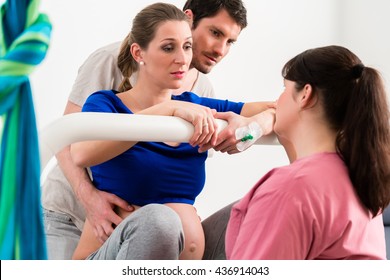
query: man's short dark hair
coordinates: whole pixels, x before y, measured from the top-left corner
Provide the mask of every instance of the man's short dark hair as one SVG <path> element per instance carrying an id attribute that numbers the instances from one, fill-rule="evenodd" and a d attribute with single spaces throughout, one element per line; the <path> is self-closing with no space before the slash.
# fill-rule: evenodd
<path id="1" fill-rule="evenodd" d="M 247 25 L 247 12 L 243 2 L 240 0 L 187 0 L 183 8 L 183 11 L 190 9 L 193 14 L 193 29 L 195 29 L 202 18 L 212 17 L 216 15 L 220 10 L 225 9 L 228 13 L 235 21 L 241 28 L 242 31 Z"/>

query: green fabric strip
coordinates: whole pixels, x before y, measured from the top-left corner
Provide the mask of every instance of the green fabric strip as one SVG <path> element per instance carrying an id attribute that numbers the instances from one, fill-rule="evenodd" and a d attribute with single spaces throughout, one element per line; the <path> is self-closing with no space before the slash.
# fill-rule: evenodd
<path id="1" fill-rule="evenodd" d="M 2 74 L 2 76 L 27 76 L 32 73 L 35 68 L 35 65 L 30 65 L 23 63 L 16 62 L 4 60 L 0 60 L 0 71 Z"/>
<path id="2" fill-rule="evenodd" d="M 5 159 L 2 168 L 3 168 L 2 173 L 1 183 L 3 187 L 1 190 L 1 194 L 0 217 L 0 221 L 7 221 L 14 206 L 15 206 L 16 194 L 16 167 L 17 141 L 18 133 L 17 127 L 19 120 L 19 103 L 17 102 L 14 108 L 10 114 L 7 125 L 8 125 L 8 129 L 6 132 L 6 139 L 5 139 L 7 147 L 5 151 Z M 8 223 L 0 223 L 0 242 L 3 243 L 4 238 L 6 234 L 7 230 Z"/>

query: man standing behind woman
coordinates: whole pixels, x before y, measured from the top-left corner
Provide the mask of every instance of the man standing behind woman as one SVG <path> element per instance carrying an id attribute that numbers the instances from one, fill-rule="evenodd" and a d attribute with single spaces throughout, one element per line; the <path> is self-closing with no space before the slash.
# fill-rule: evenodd
<path id="1" fill-rule="evenodd" d="M 113 211 L 113 208 L 132 209 L 125 201 L 113 194 L 97 190 L 91 181 L 85 168 L 81 168 L 75 165 L 70 157 L 69 146 L 57 155 L 59 165 L 50 172 L 43 186 L 42 199 L 45 215 L 45 225 L 48 247 L 48 254 L 50 259 L 70 259 L 79 239 L 85 218 L 87 215 L 96 235 L 103 243 L 114 230 L 113 225 L 118 225 L 123 219 Z M 220 61 L 227 55 L 231 46 L 237 39 L 241 31 L 247 26 L 246 10 L 241 0 L 211 0 L 207 1 L 197 0 L 187 0 L 183 9 L 192 22 L 193 56 L 191 68 L 179 89 L 173 90 L 174 95 L 186 91 L 193 91 L 199 95 L 213 97 L 214 93 L 210 84 L 205 75 Z M 93 53 L 80 69 L 65 110 L 65 114 L 80 112 L 87 97 L 93 92 L 103 89 L 118 89 L 123 77 L 117 65 L 118 44 L 114 44 Z M 129 79 L 134 85 L 136 80 L 136 74 Z"/>
<path id="2" fill-rule="evenodd" d="M 288 166 L 274 169 L 265 175 L 243 199 L 233 207 L 226 235 L 226 250 L 228 259 L 386 259 L 386 248 L 382 212 L 390 202 L 390 135 L 388 102 L 382 79 L 375 69 L 365 66 L 357 56 L 347 49 L 339 46 L 329 46 L 305 51 L 288 61 L 282 71 L 285 89 L 277 101 L 274 131 L 286 150 L 291 162 Z"/>
<path id="3" fill-rule="evenodd" d="M 95 186 L 100 190 L 114 193 L 135 207 L 135 211 L 116 209 L 118 215 L 124 219 L 115 229 L 102 246 L 93 233 L 93 229 L 87 217 L 74 258 L 81 259 L 174 259 L 180 258 L 185 259 L 201 259 L 204 251 L 204 235 L 200 220 L 193 205 L 198 194 L 202 191 L 205 180 L 205 162 L 208 154 L 198 152 L 198 146 L 210 142 L 215 146 L 217 139 L 217 128 L 214 116 L 216 112 L 232 112 L 247 117 L 248 124 L 265 116 L 270 119 L 268 127 L 262 127 L 264 134 L 271 133 L 274 116 L 272 108 L 258 115 L 251 116 L 264 110 L 260 103 L 239 103 L 198 96 L 190 92 L 185 92 L 180 95 L 172 95 L 172 89 L 180 88 L 184 78 L 188 71 L 192 56 L 192 36 L 187 16 L 172 4 L 156 3 L 145 8 L 137 14 L 133 22 L 131 31 L 122 45 L 118 60 L 118 64 L 124 76 L 124 81 L 121 85 L 119 91 L 103 90 L 96 92 L 89 97 L 83 107 L 83 112 L 99 112 L 175 116 L 183 118 L 194 125 L 194 133 L 188 143 L 133 142 L 129 141 L 88 141 L 72 144 L 71 153 L 74 162 L 82 167 L 91 167 Z M 152 207 L 162 209 L 162 203 L 178 213 L 183 229 L 183 234 L 176 222 L 170 223 L 173 212 L 164 210 L 164 216 L 160 216 L 160 223 L 166 223 L 174 237 L 170 242 L 157 238 L 161 233 L 159 229 L 143 230 L 149 216 L 144 214 L 145 219 L 139 219 L 139 214 Z M 137 82 L 133 88 L 127 81 L 136 70 L 138 74 Z M 142 227 L 142 235 L 133 234 Z"/>

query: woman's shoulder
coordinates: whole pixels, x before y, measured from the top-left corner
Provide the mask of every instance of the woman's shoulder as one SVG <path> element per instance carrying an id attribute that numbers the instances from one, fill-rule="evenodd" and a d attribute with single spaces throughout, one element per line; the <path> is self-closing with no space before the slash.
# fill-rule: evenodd
<path id="1" fill-rule="evenodd" d="M 100 112 L 115 112 L 119 111 L 117 109 L 122 107 L 124 106 L 120 99 L 116 96 L 117 92 L 113 90 L 101 90 L 91 94 L 86 101 L 86 102 L 83 107 L 83 111 Z"/>
<path id="2" fill-rule="evenodd" d="M 116 95 L 118 92 L 114 90 L 100 90 L 93 93 L 89 96 L 87 100 L 90 99 L 117 99 L 118 97 Z"/>
<path id="3" fill-rule="evenodd" d="M 117 92 L 113 90 L 100 90 L 91 94 L 87 99 L 84 105 L 92 103 L 96 104 L 97 103 L 110 101 L 108 102 L 116 102 L 119 98 L 116 96 Z"/>
<path id="4" fill-rule="evenodd" d="M 195 103 L 200 103 L 201 97 L 194 93 L 189 91 L 186 91 L 178 95 L 172 95 L 172 100 L 185 101 Z"/>

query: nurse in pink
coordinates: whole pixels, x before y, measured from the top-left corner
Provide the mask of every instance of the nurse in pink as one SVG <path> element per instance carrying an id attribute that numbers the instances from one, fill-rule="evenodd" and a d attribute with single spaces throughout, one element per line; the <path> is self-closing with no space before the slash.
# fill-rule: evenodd
<path id="1" fill-rule="evenodd" d="M 292 162 L 287 166 L 273 169 L 261 179 L 245 197 L 233 207 L 226 235 L 226 252 L 229 259 L 386 259 L 386 253 L 383 222 L 381 212 L 390 202 L 390 146 L 389 113 L 384 86 L 379 74 L 375 69 L 364 66 L 358 57 L 347 49 L 339 46 L 329 46 L 308 50 L 291 59 L 284 67 L 282 72 L 285 88 L 277 103 L 274 130 Z"/>

